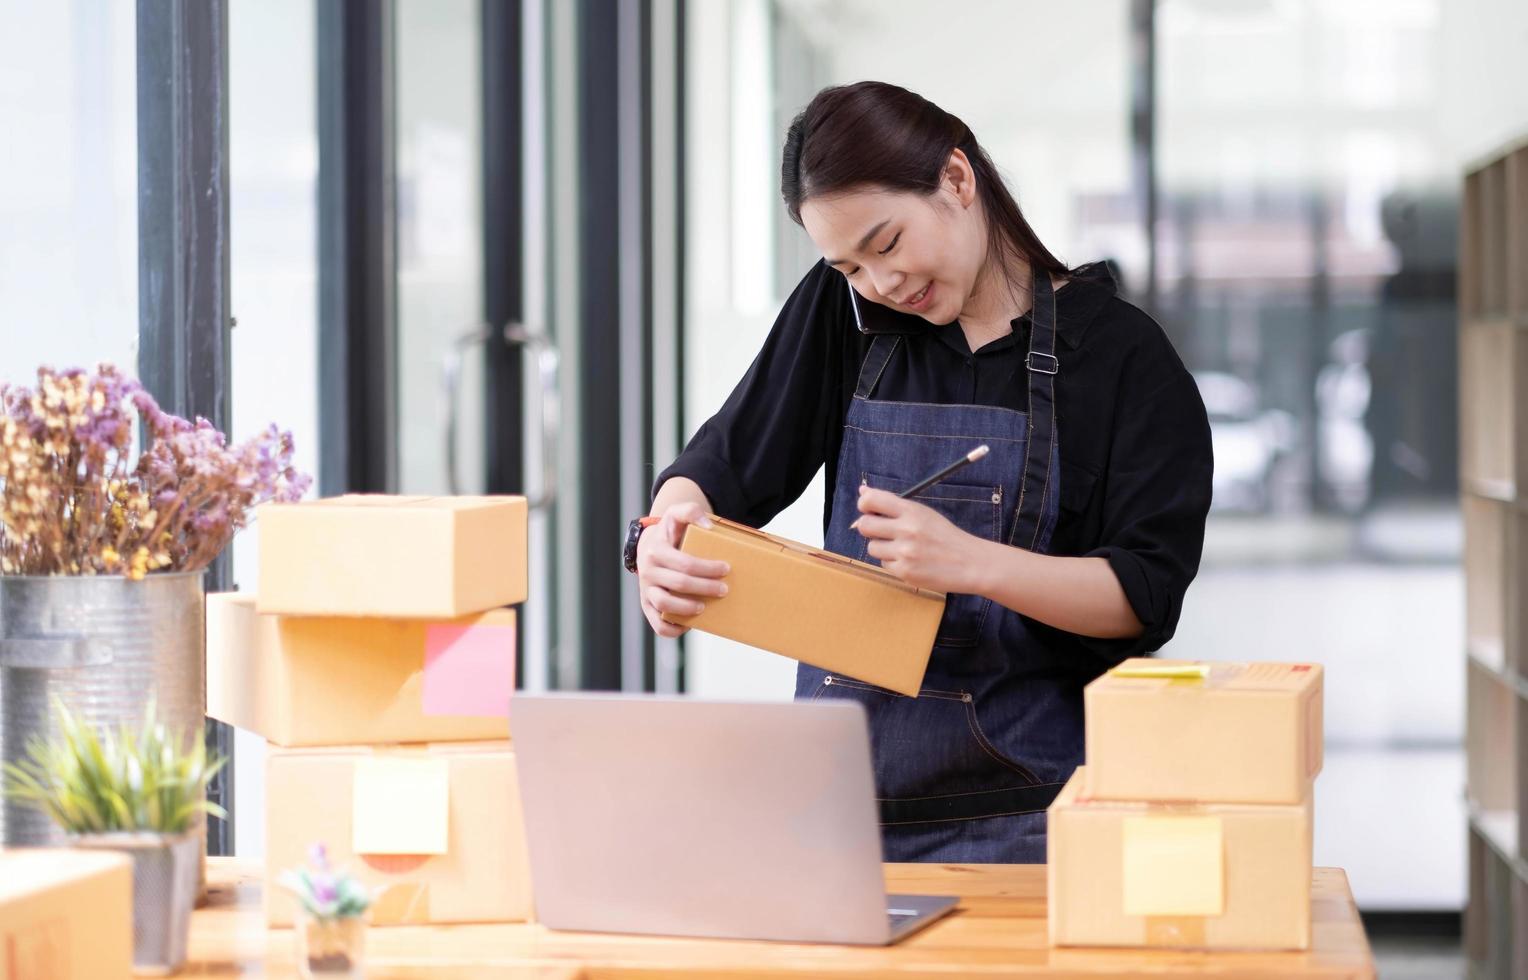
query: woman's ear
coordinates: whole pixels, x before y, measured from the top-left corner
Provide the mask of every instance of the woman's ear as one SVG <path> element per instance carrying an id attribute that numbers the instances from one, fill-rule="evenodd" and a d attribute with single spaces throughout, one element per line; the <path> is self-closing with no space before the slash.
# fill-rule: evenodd
<path id="1" fill-rule="evenodd" d="M 969 208 L 976 199 L 976 178 L 969 159 L 961 149 L 955 148 L 951 153 L 941 177 L 941 188 L 952 194 L 963 208 Z"/>

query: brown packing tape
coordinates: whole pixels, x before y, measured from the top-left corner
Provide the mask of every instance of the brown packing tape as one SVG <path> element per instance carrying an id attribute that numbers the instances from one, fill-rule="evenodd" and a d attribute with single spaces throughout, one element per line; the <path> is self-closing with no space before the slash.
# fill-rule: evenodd
<path id="1" fill-rule="evenodd" d="M 1156 947 L 1204 947 L 1206 939 L 1206 916 L 1150 916 L 1145 919 L 1146 936 L 1144 945 Z"/>
<path id="2" fill-rule="evenodd" d="M 425 882 L 399 882 L 384 887 L 370 910 L 370 921 L 376 925 L 400 925 L 425 924 L 430 922 L 429 884 Z"/>

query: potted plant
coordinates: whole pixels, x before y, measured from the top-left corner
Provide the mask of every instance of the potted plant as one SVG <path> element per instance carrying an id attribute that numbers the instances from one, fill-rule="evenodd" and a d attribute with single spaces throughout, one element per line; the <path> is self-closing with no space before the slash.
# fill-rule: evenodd
<path id="1" fill-rule="evenodd" d="M 330 866 L 324 843 L 315 843 L 309 850 L 308 867 L 283 871 L 277 882 L 296 898 L 302 910 L 295 931 L 298 947 L 299 971 L 304 978 L 361 977 L 364 971 L 365 915 L 374 897 L 354 876 Z"/>
<path id="2" fill-rule="evenodd" d="M 107 364 L 93 371 L 39 369 L 35 388 L 0 385 L 0 690 L 4 691 L 6 722 L 0 734 L 0 761 L 19 762 L 31 735 L 58 736 L 48 705 L 60 697 L 85 723 L 110 728 L 139 718 L 150 699 L 158 704 L 158 718 L 177 739 L 200 737 L 205 716 L 204 571 L 264 500 L 296 501 L 312 482 L 292 467 L 292 437 L 273 426 L 235 447 L 206 419 L 191 421 L 163 412 L 139 383 Z M 7 803 L 0 815 L 0 844 L 61 843 L 59 833 L 45 817 L 17 803 Z"/>
<path id="3" fill-rule="evenodd" d="M 134 962 L 136 971 L 156 975 L 172 973 L 185 961 L 189 921 L 197 891 L 201 839 L 197 831 L 206 814 L 224 815 L 222 809 L 205 799 L 206 786 L 227 760 L 209 757 L 201 738 L 179 739 L 166 729 L 150 704 L 140 726 L 127 725 L 102 732 L 70 711 L 60 700 L 54 702 L 57 737 L 32 737 L 24 761 L 4 766 L 6 797 L 42 812 L 68 834 L 72 846 L 123 851 L 132 857 Z"/>

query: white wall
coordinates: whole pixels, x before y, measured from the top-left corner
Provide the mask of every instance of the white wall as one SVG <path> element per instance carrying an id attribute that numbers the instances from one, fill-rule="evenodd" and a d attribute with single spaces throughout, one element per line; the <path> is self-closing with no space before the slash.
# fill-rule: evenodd
<path id="1" fill-rule="evenodd" d="M 1438 124 L 1444 146 L 1448 148 L 1450 169 L 1457 175 L 1475 160 L 1490 154 L 1504 144 L 1528 138 L 1528 30 L 1528 5 L 1518 0 L 1451 0 L 1441 4 L 1438 25 L 1441 96 L 1438 107 Z"/>

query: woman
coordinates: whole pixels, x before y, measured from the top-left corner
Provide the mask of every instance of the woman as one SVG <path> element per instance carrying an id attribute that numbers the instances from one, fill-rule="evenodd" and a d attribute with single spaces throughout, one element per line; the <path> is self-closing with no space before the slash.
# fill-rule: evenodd
<path id="1" fill-rule="evenodd" d="M 882 82 L 822 90 L 791 124 L 780 168 L 785 205 L 824 256 L 794 290 L 754 364 L 725 404 L 657 481 L 652 526 L 638 532 L 635 558 L 644 612 L 659 635 L 679 634 L 662 616 L 692 613 L 726 590 L 726 568 L 678 552 L 684 526 L 713 513 L 760 527 L 799 495 L 822 465 L 830 488 L 823 524 L 827 549 L 880 565 L 903 581 L 950 594 L 920 696 L 913 699 L 800 664 L 796 697 L 854 699 L 868 710 L 887 861 L 1044 862 L 1046 808 L 1083 757 L 1082 686 L 1121 659 L 1153 650 L 1170 638 L 1200 557 L 1212 470 L 1209 425 L 1196 387 L 1162 331 L 1148 316 L 1116 295 L 1113 277 L 1100 265 L 1068 269 L 1037 239 L 981 146 L 961 120 L 914 94 Z M 991 454 L 912 501 L 895 494 L 980 444 Z"/>

